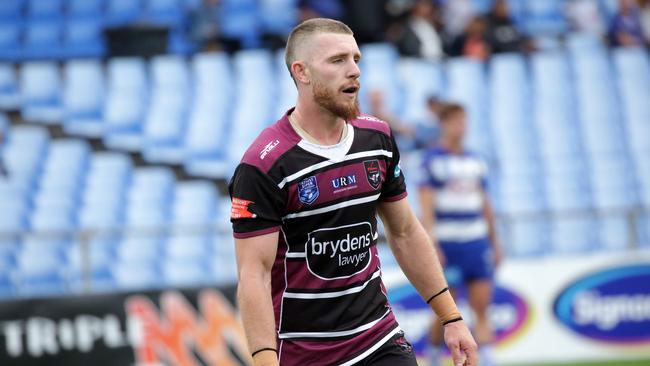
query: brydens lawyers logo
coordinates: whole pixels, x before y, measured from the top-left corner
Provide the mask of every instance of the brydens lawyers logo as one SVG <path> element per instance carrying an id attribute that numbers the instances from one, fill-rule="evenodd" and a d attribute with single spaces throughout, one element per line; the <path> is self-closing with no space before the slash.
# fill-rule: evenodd
<path id="1" fill-rule="evenodd" d="M 369 183 L 374 189 L 378 189 L 380 185 L 381 181 L 381 174 L 379 161 L 375 159 L 374 160 L 364 161 L 364 166 L 366 174 L 367 179 Z"/>
<path id="2" fill-rule="evenodd" d="M 319 192 L 318 183 L 315 176 L 311 176 L 304 179 L 298 183 L 298 195 L 299 201 L 303 203 L 308 205 L 314 203 L 319 196 Z"/>
<path id="3" fill-rule="evenodd" d="M 611 343 L 626 344 L 650 344 L 650 264 L 638 264 L 607 269 L 582 277 L 571 284 L 558 295 L 554 303 L 554 313 L 558 320 L 569 329 L 581 335 L 592 339 Z"/>
<path id="4" fill-rule="evenodd" d="M 373 241 L 372 228 L 368 221 L 354 224 L 337 227 L 320 229 L 310 232 L 305 246 L 308 268 L 316 276 L 323 279 L 337 279 L 350 277 L 364 270 L 369 265 L 371 257 L 370 250 Z"/>
<path id="5" fill-rule="evenodd" d="M 421 356 L 425 356 L 428 345 L 430 322 L 422 319 L 432 319 L 432 313 L 429 307 L 410 284 L 388 289 L 388 297 L 398 321 L 409 337 L 417 354 Z M 498 347 L 516 339 L 525 332 L 532 318 L 531 307 L 520 295 L 509 289 L 497 285 L 494 290 L 493 300 L 487 312 L 495 331 L 495 342 Z M 464 299 L 466 295 L 462 288 L 458 293 L 458 303 L 464 316 L 471 313 Z"/>

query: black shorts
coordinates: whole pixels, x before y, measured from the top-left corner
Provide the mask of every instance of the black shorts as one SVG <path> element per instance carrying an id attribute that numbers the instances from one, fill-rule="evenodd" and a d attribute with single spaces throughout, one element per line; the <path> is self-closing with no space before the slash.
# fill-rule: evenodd
<path id="1" fill-rule="evenodd" d="M 359 363 L 357 365 L 370 366 L 418 366 L 414 351 L 412 346 L 406 339 L 402 330 L 392 337 L 379 348 Z"/>

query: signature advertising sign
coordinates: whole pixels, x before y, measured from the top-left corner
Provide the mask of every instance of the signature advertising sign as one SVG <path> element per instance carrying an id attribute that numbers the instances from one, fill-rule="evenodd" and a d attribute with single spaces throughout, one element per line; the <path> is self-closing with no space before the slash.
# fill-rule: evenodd
<path id="1" fill-rule="evenodd" d="M 614 344 L 637 345 L 650 345 L 650 264 L 637 264 L 610 268 L 595 272 L 577 279 L 567 286 L 555 299 L 553 308 L 556 319 L 563 325 L 579 335 L 594 340 Z"/>

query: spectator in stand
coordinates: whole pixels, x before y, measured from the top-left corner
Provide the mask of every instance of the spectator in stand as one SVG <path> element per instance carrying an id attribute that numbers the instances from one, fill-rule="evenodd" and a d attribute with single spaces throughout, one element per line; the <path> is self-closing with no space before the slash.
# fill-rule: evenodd
<path id="1" fill-rule="evenodd" d="M 344 14 L 343 6 L 340 0 L 300 0 L 298 4 L 299 12 L 299 21 L 302 22 L 309 19 L 322 17 L 323 18 L 328 18 L 340 20 L 343 18 Z"/>
<path id="2" fill-rule="evenodd" d="M 644 36 L 646 42 L 650 47 L 650 0 L 639 0 L 640 12 L 640 18 Z"/>
<path id="3" fill-rule="evenodd" d="M 219 15 L 220 0 L 203 0 L 201 5 L 190 11 L 188 24 L 189 26 L 189 38 L 198 46 L 201 51 L 215 51 L 221 49 L 220 42 Z"/>
<path id="4" fill-rule="evenodd" d="M 618 0 L 619 8 L 610 25 L 609 34 L 610 41 L 613 46 L 630 47 L 638 47 L 646 45 L 640 18 L 640 10 L 637 4 L 636 0 Z"/>
<path id="5" fill-rule="evenodd" d="M 486 61 L 489 57 L 491 53 L 490 46 L 486 38 L 487 23 L 483 17 L 475 17 L 468 25 L 465 33 L 455 39 L 451 45 L 448 53 L 452 56 L 463 56 L 475 59 L 479 61 Z"/>
<path id="6" fill-rule="evenodd" d="M 565 9 L 565 13 L 570 26 L 573 31 L 592 34 L 600 37 L 605 34 L 606 27 L 604 19 L 598 4 L 597 0 L 571 0 L 567 2 Z"/>
<path id="7" fill-rule="evenodd" d="M 487 32 L 486 37 L 492 53 L 517 52 L 523 51 L 525 40 L 523 36 L 512 19 L 508 5 L 505 0 L 496 0 L 487 18 Z"/>
<path id="8" fill-rule="evenodd" d="M 412 7 L 407 18 L 396 26 L 394 31 L 389 37 L 396 45 L 401 55 L 406 56 L 420 57 L 431 61 L 438 62 L 444 57 L 442 40 L 439 34 L 439 28 L 437 23 L 438 11 L 431 0 L 416 0 Z"/>

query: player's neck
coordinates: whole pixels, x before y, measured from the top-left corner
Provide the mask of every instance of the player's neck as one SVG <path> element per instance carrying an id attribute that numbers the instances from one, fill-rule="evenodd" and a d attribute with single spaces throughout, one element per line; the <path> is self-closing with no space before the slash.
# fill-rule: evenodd
<path id="1" fill-rule="evenodd" d="M 442 139 L 441 144 L 442 147 L 446 150 L 450 152 L 455 154 L 459 154 L 463 153 L 464 149 L 462 143 L 462 141 L 455 141 L 447 139 Z"/>
<path id="2" fill-rule="evenodd" d="M 301 104 L 299 100 L 298 104 L 290 116 L 291 121 L 311 138 L 312 142 L 317 144 L 326 146 L 338 144 L 344 136 L 346 123 L 342 118 L 333 115 L 316 104 L 311 105 Z"/>

